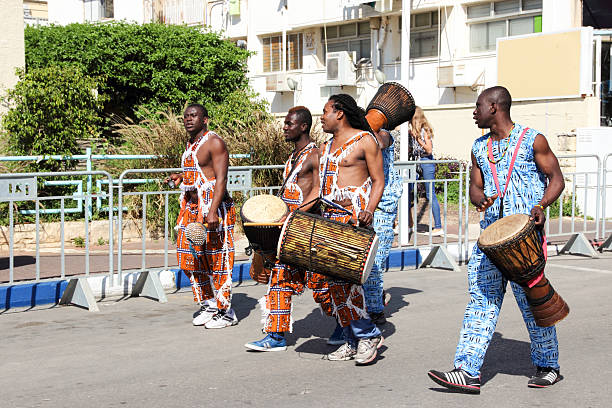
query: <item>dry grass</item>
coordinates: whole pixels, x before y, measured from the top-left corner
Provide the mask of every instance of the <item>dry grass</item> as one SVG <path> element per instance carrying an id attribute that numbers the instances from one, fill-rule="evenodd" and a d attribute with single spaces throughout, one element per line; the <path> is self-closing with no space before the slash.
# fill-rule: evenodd
<path id="1" fill-rule="evenodd" d="M 137 124 L 128 118 L 122 123 L 118 123 L 113 126 L 115 132 L 121 136 L 125 142 L 123 146 L 119 148 L 119 152 L 125 154 L 145 154 L 158 155 L 159 157 L 139 164 L 153 168 L 169 168 L 180 167 L 180 159 L 184 150 L 187 139 L 184 127 L 182 121 L 182 117 L 177 116 L 170 109 L 166 112 L 156 112 L 156 119 L 147 119 Z M 133 166 L 133 162 L 129 165 Z"/>

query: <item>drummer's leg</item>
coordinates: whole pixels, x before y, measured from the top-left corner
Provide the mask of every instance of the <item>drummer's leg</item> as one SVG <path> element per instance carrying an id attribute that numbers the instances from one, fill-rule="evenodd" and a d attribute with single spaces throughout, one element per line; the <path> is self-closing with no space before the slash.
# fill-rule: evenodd
<path id="1" fill-rule="evenodd" d="M 262 309 L 262 320 L 264 323 L 264 331 L 267 333 L 278 333 L 291 332 L 293 320 L 291 315 L 292 309 L 292 296 L 302 294 L 304 290 L 304 272 L 298 269 L 283 264 L 277 263 L 272 270 L 268 292 L 259 302 Z"/>
<path id="2" fill-rule="evenodd" d="M 555 326 L 549 327 L 539 327 L 536 323 L 530 308 L 524 291 L 521 286 L 515 283 L 511 282 L 511 286 L 518 305 L 528 330 L 531 342 L 531 357 L 534 365 L 538 367 L 546 367 L 559 369 L 558 358 L 558 341 Z"/>
<path id="3" fill-rule="evenodd" d="M 494 332 L 503 300 L 506 282 L 503 278 L 501 273 L 478 248 L 474 249 L 468 265 L 468 277 L 470 300 L 466 309 L 454 360 L 454 367 L 463 369 L 472 376 L 478 376 L 488 347 Z"/>
<path id="4" fill-rule="evenodd" d="M 382 321 L 384 319 L 383 310 L 383 273 L 385 266 L 394 237 L 393 226 L 393 222 L 395 218 L 395 213 L 389 213 L 381 211 L 375 211 L 374 216 L 374 230 L 379 238 L 379 244 L 374 264 L 366 282 L 363 284 L 366 306 L 367 311 L 374 320 L 375 316 Z"/>
<path id="5" fill-rule="evenodd" d="M 223 203 L 219 210 L 219 218 L 223 220 L 220 231 L 208 231 L 205 252 L 207 262 L 204 266 L 208 269 L 216 294 L 217 304 L 219 311 L 218 315 L 205 325 L 208 328 L 221 328 L 235 325 L 238 321 L 231 306 L 231 296 L 232 274 L 235 254 L 233 238 L 233 231 L 235 220 L 235 210 L 232 203 Z"/>
<path id="6" fill-rule="evenodd" d="M 276 263 L 271 272 L 268 293 L 263 297 L 259 301 L 262 312 L 262 321 L 264 324 L 264 331 L 268 334 L 263 339 L 244 344 L 247 349 L 258 351 L 281 351 L 286 350 L 286 341 L 283 334 L 288 331 L 292 332 L 292 296 L 295 294 L 300 295 L 304 290 L 306 273 L 298 269 L 290 267 L 284 264 Z"/>
<path id="7" fill-rule="evenodd" d="M 327 355 L 328 360 L 342 360 L 355 359 L 356 364 L 366 364 L 372 362 L 376 357 L 378 348 L 382 343 L 382 336 L 380 330 L 376 327 L 367 314 L 365 310 L 365 302 L 362 287 L 359 285 L 348 283 L 341 281 L 333 281 L 329 283 L 333 312 L 336 317 L 338 322 L 343 329 L 344 337 L 346 344 L 342 345 L 339 349 Z"/>

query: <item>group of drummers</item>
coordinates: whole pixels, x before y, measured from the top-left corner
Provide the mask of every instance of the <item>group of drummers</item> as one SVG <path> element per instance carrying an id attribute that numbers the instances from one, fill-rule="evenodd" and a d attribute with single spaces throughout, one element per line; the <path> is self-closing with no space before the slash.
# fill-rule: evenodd
<path id="1" fill-rule="evenodd" d="M 292 331 L 292 297 L 309 288 L 323 313 L 336 319 L 336 328 L 326 342 L 339 347 L 325 356 L 329 361 L 353 361 L 360 366 L 374 363 L 384 340 L 381 330 L 386 322 L 384 309 L 389 297 L 383 289 L 383 271 L 393 241 L 398 203 L 402 193 L 402 180 L 394 168 L 394 141 L 389 131 L 412 118 L 416 107 L 410 93 L 398 83 L 384 83 L 366 109 L 362 109 L 349 94 L 332 95 L 325 104 L 320 121 L 324 132 L 332 136 L 318 147 L 311 138 L 312 115 L 303 105 L 291 108 L 285 118 L 283 129 L 285 140 L 295 146 L 284 167 L 283 184 L 277 197 L 254 197 L 242 205 L 241 220 L 253 253 L 251 276 L 268 286 L 266 295 L 259 301 L 265 338 L 244 344 L 249 351 L 284 351 L 287 347 L 285 333 Z M 564 187 L 563 175 L 544 135 L 510 120 L 511 96 L 504 87 L 492 87 L 479 94 L 473 116 L 479 128 L 491 131 L 473 142 L 469 195 L 477 210 L 485 213 L 480 227 L 485 230 L 468 263 L 469 300 L 451 372 L 431 370 L 428 375 L 436 383 L 459 392 L 480 393 L 480 369 L 493 334 L 509 279 L 531 338 L 531 357 L 537 371 L 527 383 L 532 388 L 545 388 L 561 380 L 555 323 L 566 316 L 569 309 L 544 276 L 546 240 L 542 233 L 545 220 L 544 209 L 558 198 Z M 239 322 L 231 306 L 231 291 L 236 211 L 226 186 L 229 161 L 228 148 L 220 137 L 208 129 L 208 113 L 204 106 L 192 103 L 184 111 L 184 124 L 189 140 L 181 160 L 183 172 L 169 177 L 181 190 L 177 245 L 178 264 L 190 280 L 195 301 L 201 308 L 193 315 L 193 324 L 211 329 L 233 326 Z M 505 231 L 510 237 L 505 244 L 500 234 Z M 194 238 L 197 225 L 203 237 Z"/>

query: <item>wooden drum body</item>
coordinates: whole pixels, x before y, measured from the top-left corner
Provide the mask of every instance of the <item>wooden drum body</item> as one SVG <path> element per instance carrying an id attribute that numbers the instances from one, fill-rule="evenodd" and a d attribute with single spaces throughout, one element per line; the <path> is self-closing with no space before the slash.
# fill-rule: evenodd
<path id="1" fill-rule="evenodd" d="M 506 278 L 522 286 L 525 292 L 537 325 L 541 327 L 549 327 L 566 317 L 569 313 L 569 307 L 561 297 L 555 291 L 546 277 L 542 275 L 541 280 L 529 289 L 528 283 L 543 274 L 546 261 L 541 237 L 530 217 L 524 214 L 515 214 L 499 219 L 484 230 L 478 241 L 478 246 Z"/>
<path id="2" fill-rule="evenodd" d="M 249 242 L 249 249 L 253 251 L 251 266 L 249 273 L 254 280 L 260 283 L 268 283 L 272 267 L 276 261 L 276 252 L 281 231 L 280 226 L 282 225 L 279 221 L 288 214 L 288 208 L 284 201 L 276 196 L 263 194 L 251 197 L 243 204 L 240 214 L 242 222 L 243 230 Z"/>
<path id="3" fill-rule="evenodd" d="M 282 229 L 277 252 L 278 259 L 282 263 L 342 280 L 357 284 L 362 284 L 366 281 L 373 266 L 378 246 L 378 238 L 373 230 L 350 225 L 300 211 L 295 211 L 287 219 Z"/>

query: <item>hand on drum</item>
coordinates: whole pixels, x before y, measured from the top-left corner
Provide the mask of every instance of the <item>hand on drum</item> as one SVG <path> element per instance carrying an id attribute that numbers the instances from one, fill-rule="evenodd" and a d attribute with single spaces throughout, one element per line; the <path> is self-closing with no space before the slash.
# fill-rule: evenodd
<path id="1" fill-rule="evenodd" d="M 535 222 L 535 226 L 540 229 L 544 226 L 546 220 L 546 216 L 544 210 L 540 205 L 537 205 L 532 208 L 530 216 L 530 219 L 534 221 Z"/>
<path id="2" fill-rule="evenodd" d="M 373 220 L 373 214 L 372 212 L 368 210 L 364 210 L 359 213 L 358 219 L 360 226 L 368 226 L 372 224 Z"/>
<path id="3" fill-rule="evenodd" d="M 483 212 L 492 205 L 497 198 L 498 198 L 498 194 L 494 194 L 494 195 L 489 197 L 485 196 L 483 196 L 483 197 L 477 205 L 476 203 L 476 208 L 478 212 Z"/>

